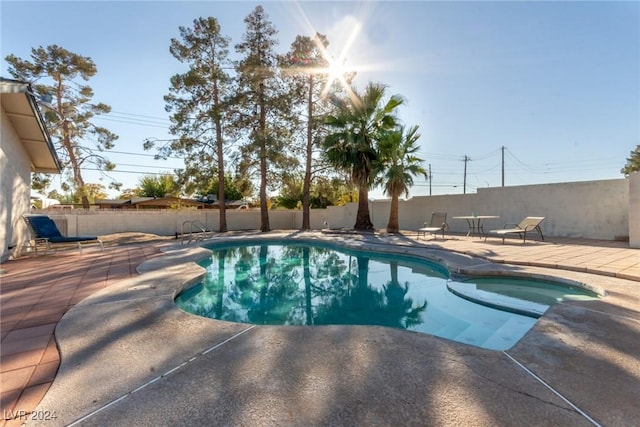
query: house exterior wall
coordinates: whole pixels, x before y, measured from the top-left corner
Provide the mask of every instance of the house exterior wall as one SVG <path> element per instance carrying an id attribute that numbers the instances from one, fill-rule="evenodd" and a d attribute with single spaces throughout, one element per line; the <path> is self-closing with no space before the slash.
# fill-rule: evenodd
<path id="1" fill-rule="evenodd" d="M 0 260 L 5 261 L 11 254 L 9 246 L 14 245 L 21 246 L 28 237 L 27 228 L 21 218 L 23 214 L 28 213 L 30 208 L 30 176 L 31 170 L 30 159 L 5 112 L 0 104 L 0 248 L 1 252 Z"/>

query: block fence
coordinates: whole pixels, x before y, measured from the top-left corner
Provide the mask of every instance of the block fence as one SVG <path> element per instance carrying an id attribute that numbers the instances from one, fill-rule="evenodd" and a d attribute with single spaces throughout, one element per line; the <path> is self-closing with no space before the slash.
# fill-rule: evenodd
<path id="1" fill-rule="evenodd" d="M 464 195 L 431 196 L 415 197 L 409 200 L 400 202 L 399 212 L 401 228 L 408 229 L 418 229 L 433 211 L 443 211 L 448 213 L 448 222 L 451 232 L 463 232 L 467 230 L 466 221 L 452 218 L 456 216 L 473 215 L 495 215 L 501 218 L 486 221 L 485 229 L 502 228 L 505 223 L 518 224 L 525 216 L 541 216 L 546 218 L 541 226 L 546 236 L 569 237 L 611 240 L 626 240 L 629 236 L 630 188 L 628 179 L 613 180 L 486 188 L 479 188 L 477 193 Z M 389 202 L 372 203 L 372 215 L 377 228 L 384 226 L 389 213 Z M 640 186 L 635 186 L 634 194 L 640 191 Z"/>
<path id="2" fill-rule="evenodd" d="M 434 211 L 444 211 L 448 213 L 449 231 L 456 233 L 467 232 L 466 221 L 452 217 L 475 214 L 480 215 L 497 215 L 499 219 L 486 221 L 485 230 L 503 227 L 504 223 L 517 223 L 526 216 L 546 216 L 542 226 L 545 236 L 586 238 L 608 240 L 630 240 L 630 246 L 640 248 L 640 174 L 636 173 L 625 179 L 489 188 L 478 189 L 477 193 L 462 195 L 419 196 L 400 202 L 399 211 L 400 228 L 407 231 L 418 230 Z M 217 230 L 219 226 L 219 215 L 218 210 L 100 211 L 83 211 L 47 212 L 55 219 L 66 224 L 66 230 L 69 235 L 101 235 L 122 232 L 142 232 L 164 235 L 181 234 L 187 221 L 198 221 L 210 229 Z M 350 228 L 354 225 L 357 209 L 355 202 L 342 207 L 329 207 L 325 209 L 311 209 L 311 229 Z M 260 212 L 256 209 L 227 211 L 228 230 L 257 230 L 260 225 Z M 300 229 L 302 222 L 302 210 L 273 210 L 268 212 L 271 229 Z M 390 200 L 376 200 L 370 202 L 371 219 L 376 229 L 385 229 L 390 210 Z"/>

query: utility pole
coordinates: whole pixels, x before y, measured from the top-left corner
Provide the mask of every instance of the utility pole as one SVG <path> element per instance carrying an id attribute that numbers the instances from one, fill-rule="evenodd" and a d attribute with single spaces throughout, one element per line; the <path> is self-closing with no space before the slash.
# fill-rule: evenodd
<path id="1" fill-rule="evenodd" d="M 428 165 L 428 169 L 429 187 L 429 194 L 431 197 L 432 193 L 432 179 L 431 164 Z"/>
<path id="2" fill-rule="evenodd" d="M 465 155 L 463 160 L 464 162 L 464 173 L 463 190 L 463 194 L 466 194 L 466 186 L 467 168 L 467 162 L 471 160 L 467 155 Z"/>
<path id="3" fill-rule="evenodd" d="M 502 157 L 502 164 L 501 162 L 502 168 L 501 167 L 502 177 L 502 187 L 506 186 L 505 185 L 505 172 L 504 165 L 505 167 L 504 159 L 504 155 L 505 147 L 503 146 L 501 147 Z"/>

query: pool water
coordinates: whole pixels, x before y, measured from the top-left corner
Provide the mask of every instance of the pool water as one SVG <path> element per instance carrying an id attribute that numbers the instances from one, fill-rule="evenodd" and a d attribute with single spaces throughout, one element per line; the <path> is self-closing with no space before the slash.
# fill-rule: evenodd
<path id="1" fill-rule="evenodd" d="M 467 278 L 460 281 L 449 281 L 447 286 L 450 291 L 461 297 L 477 303 L 503 310 L 510 311 L 535 317 L 539 317 L 553 304 L 566 301 L 586 301 L 596 299 L 598 295 L 585 289 L 543 280 L 536 279 L 507 277 L 481 277 L 479 278 Z"/>
<path id="2" fill-rule="evenodd" d="M 258 244 L 250 243 L 240 246 L 215 246 L 213 255 L 200 263 L 206 270 L 206 275 L 202 282 L 177 295 L 176 303 L 181 309 L 196 315 L 227 321 L 266 325 L 376 325 L 411 330 L 493 350 L 505 350 L 511 348 L 537 321 L 528 311 L 493 308 L 473 293 L 478 285 L 472 290 L 458 288 L 471 285 L 464 282 L 452 282 L 446 269 L 438 264 L 426 260 L 396 255 L 386 255 L 301 243 L 268 242 Z M 509 307 L 522 300 L 525 307 L 536 307 L 537 301 L 529 301 L 510 294 L 495 297 L 514 299 L 503 304 Z M 485 287 L 493 283 L 509 287 L 508 279 L 493 278 L 480 280 Z M 448 286 L 457 287 L 457 293 Z"/>

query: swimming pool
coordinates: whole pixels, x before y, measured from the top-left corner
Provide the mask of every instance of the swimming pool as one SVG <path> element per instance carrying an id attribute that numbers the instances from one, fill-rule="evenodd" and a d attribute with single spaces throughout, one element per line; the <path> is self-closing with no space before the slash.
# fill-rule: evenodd
<path id="1" fill-rule="evenodd" d="M 199 264 L 207 270 L 202 282 L 180 293 L 176 298 L 176 304 L 183 310 L 196 315 L 233 322 L 276 325 L 318 325 L 337 324 L 386 326 L 424 333 L 488 349 L 503 350 L 511 348 L 535 323 L 537 319 L 555 299 L 540 300 L 536 286 L 548 293 L 550 288 L 567 298 L 595 298 L 584 289 L 575 289 L 529 280 L 502 278 L 481 278 L 473 281 L 462 278 L 452 279 L 447 269 L 434 262 L 408 256 L 349 250 L 323 244 L 295 242 L 268 241 L 257 243 L 230 244 L 212 246 L 213 254 Z M 508 292 L 517 288 L 519 292 Z M 518 280 L 517 287 L 512 280 Z"/>

